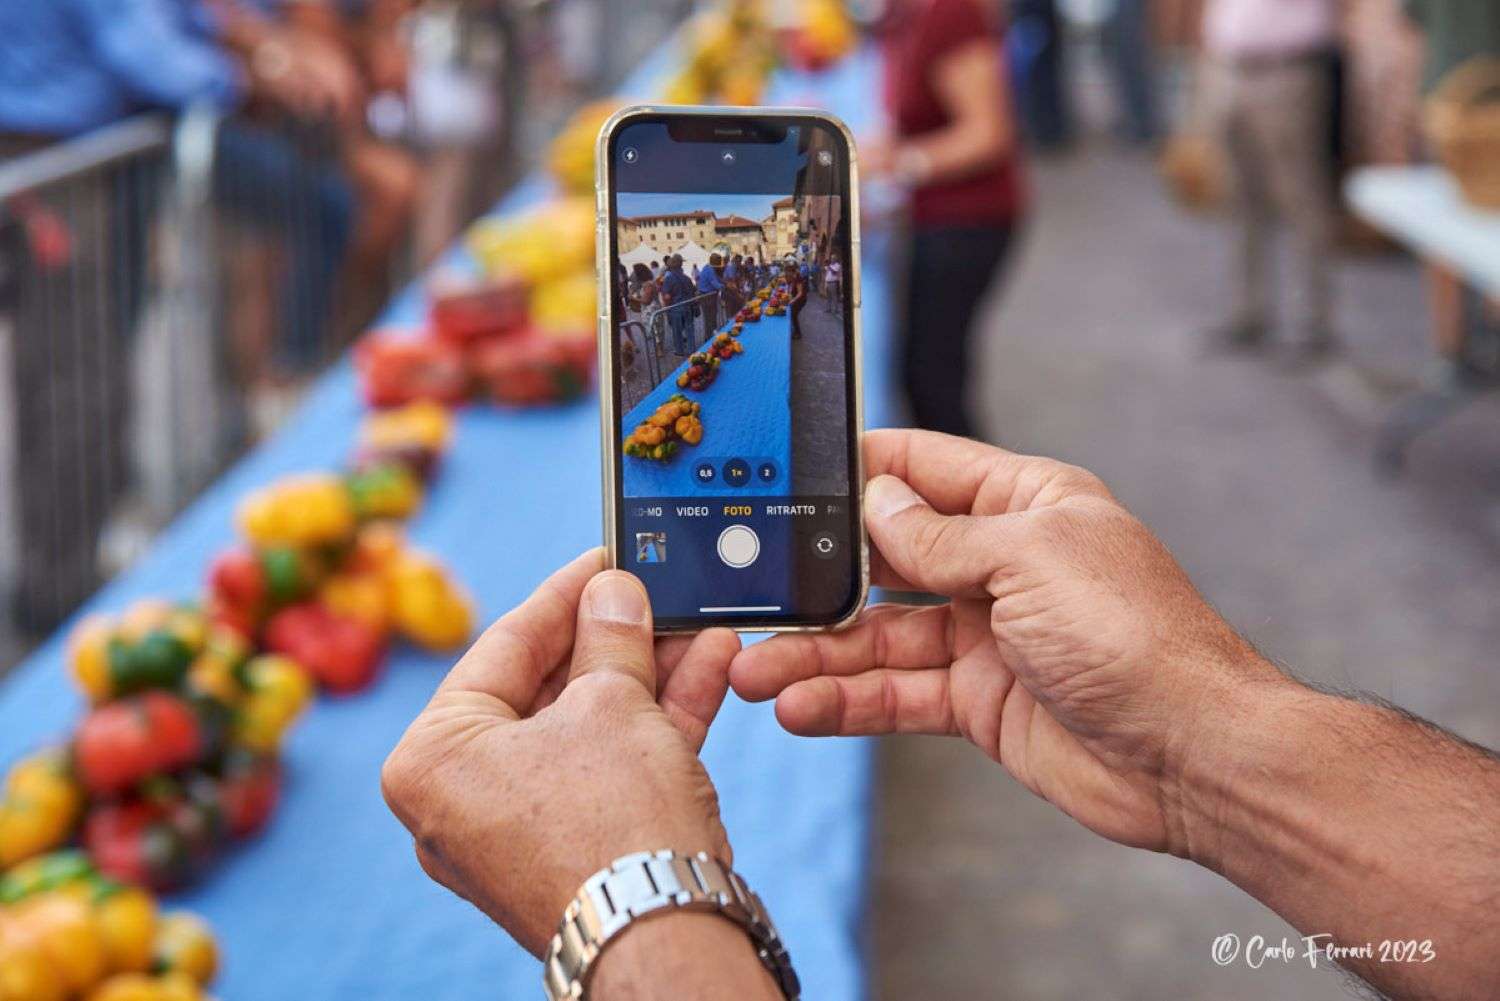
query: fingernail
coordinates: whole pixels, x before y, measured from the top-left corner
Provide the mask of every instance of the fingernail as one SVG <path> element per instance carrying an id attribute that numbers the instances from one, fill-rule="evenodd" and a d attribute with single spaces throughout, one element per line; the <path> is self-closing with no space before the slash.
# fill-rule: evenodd
<path id="1" fill-rule="evenodd" d="M 897 477 L 889 475 L 881 475 L 870 481 L 866 488 L 865 503 L 868 512 L 878 518 L 889 518 L 902 511 L 921 502 L 921 498 Z"/>
<path id="2" fill-rule="evenodd" d="M 629 625 L 641 625 L 646 621 L 647 603 L 643 587 L 626 577 L 618 574 L 610 573 L 597 576 L 590 585 L 588 591 L 589 611 L 595 619 Z"/>

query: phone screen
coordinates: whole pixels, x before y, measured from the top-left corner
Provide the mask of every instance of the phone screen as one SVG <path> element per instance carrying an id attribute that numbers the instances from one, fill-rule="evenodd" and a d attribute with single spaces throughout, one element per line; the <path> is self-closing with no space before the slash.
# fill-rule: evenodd
<path id="1" fill-rule="evenodd" d="M 629 118 L 613 132 L 608 152 L 608 177 L 617 565 L 636 573 L 647 585 L 660 628 L 687 628 L 712 622 L 744 626 L 832 625 L 850 613 L 862 598 L 862 539 L 858 512 L 856 359 L 848 149 L 841 130 L 815 117 L 748 118 L 661 114 Z"/>

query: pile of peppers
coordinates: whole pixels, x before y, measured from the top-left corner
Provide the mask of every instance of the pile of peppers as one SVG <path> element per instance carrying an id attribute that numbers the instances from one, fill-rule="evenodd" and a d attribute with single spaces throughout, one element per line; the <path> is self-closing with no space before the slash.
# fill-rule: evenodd
<path id="1" fill-rule="evenodd" d="M 152 896 L 182 886 L 206 869 L 229 843 L 256 835 L 274 813 L 280 795 L 282 743 L 318 692 L 349 695 L 373 683 L 395 641 L 446 651 L 465 644 L 474 630 L 471 602 L 438 561 L 406 544 L 402 523 L 414 514 L 450 440 L 452 418 L 437 404 L 421 403 L 367 417 L 348 471 L 290 476 L 244 497 L 235 514 L 238 541 L 213 558 L 202 594 L 191 600 L 142 600 L 116 614 L 85 617 L 69 636 L 68 665 L 89 706 L 65 745 L 38 751 L 13 764 L 0 787 L 0 1001 L 198 1001 L 218 962 L 207 926 L 190 915 L 161 915 Z"/>

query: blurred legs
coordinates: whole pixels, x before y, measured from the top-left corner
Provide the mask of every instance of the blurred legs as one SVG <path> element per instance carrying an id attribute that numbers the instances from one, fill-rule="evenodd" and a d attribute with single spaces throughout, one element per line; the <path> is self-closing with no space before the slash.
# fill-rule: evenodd
<path id="1" fill-rule="evenodd" d="M 1330 262 L 1336 230 L 1327 138 L 1331 98 L 1327 69 L 1321 58 L 1314 57 L 1228 67 L 1224 132 L 1237 190 L 1235 203 L 1242 235 L 1236 320 L 1264 323 L 1269 319 L 1269 242 L 1271 213 L 1278 213 L 1292 231 L 1296 256 L 1294 329 L 1308 339 L 1326 339 L 1330 328 L 1331 293 Z"/>
<path id="2" fill-rule="evenodd" d="M 1013 231 L 1009 226 L 948 228 L 916 229 L 911 238 L 906 290 L 907 300 L 901 370 L 915 425 L 927 429 L 971 437 L 978 433 L 966 397 L 976 309 L 1002 267 Z"/>

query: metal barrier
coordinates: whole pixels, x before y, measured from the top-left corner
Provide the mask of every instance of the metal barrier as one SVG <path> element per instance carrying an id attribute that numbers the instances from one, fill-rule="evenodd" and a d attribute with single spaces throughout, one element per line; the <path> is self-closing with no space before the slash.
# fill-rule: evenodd
<path id="1" fill-rule="evenodd" d="M 216 379 L 216 308 L 211 222 L 206 216 L 213 164 L 211 117 L 192 111 L 175 123 L 164 115 L 143 116 L 0 163 L 0 251 L 7 280 L 0 296 L 0 383 L 7 398 L 0 412 L 0 592 L 9 602 L 7 619 L 24 631 L 41 632 L 66 615 L 113 569 L 134 556 L 150 532 L 198 491 L 224 460 L 225 403 Z"/>
<path id="2" fill-rule="evenodd" d="M 627 371 L 623 380 L 622 402 L 626 411 L 633 407 L 695 351 L 701 348 L 733 315 L 739 303 L 733 291 L 727 289 L 698 295 L 679 303 L 653 309 L 638 319 L 631 319 L 621 325 L 622 336 L 628 340 L 639 364 L 644 357 L 644 368 Z"/>
<path id="3" fill-rule="evenodd" d="M 130 475 L 124 465 L 132 334 L 143 308 L 144 270 L 148 261 L 146 217 L 160 201 L 172 134 L 165 118 L 129 121 L 77 140 L 23 155 L 0 166 L 0 198 L 7 283 L 0 301 L 0 334 L 6 366 L 0 377 L 10 396 L 0 414 L 0 461 L 5 462 L 0 517 L 0 581 L 23 623 L 43 626 L 69 611 L 97 581 L 97 545 L 109 513 L 124 492 Z"/>

